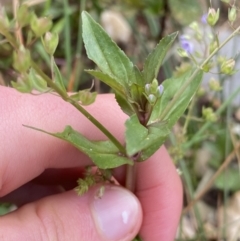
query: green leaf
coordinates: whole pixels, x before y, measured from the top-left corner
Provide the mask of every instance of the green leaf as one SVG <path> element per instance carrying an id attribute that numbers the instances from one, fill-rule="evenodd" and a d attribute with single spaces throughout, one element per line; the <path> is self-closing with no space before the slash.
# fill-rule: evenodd
<path id="1" fill-rule="evenodd" d="M 169 133 L 169 129 L 167 127 L 167 122 L 165 123 L 161 123 L 157 126 L 158 125 L 152 126 L 150 126 L 147 128 L 140 124 L 140 123 L 136 115 L 132 115 L 125 123 L 126 129 L 125 135 L 126 139 L 126 150 L 128 155 L 131 156 L 139 152 L 142 154 L 140 160 L 141 161 L 145 160 L 151 156 L 164 142 L 166 138 Z"/>
<path id="2" fill-rule="evenodd" d="M 128 100 L 127 93 L 126 95 L 125 90 L 118 82 L 108 75 L 103 73 L 103 72 L 95 70 L 85 70 L 86 72 L 99 79 L 106 84 L 112 88 L 115 93 L 115 96 L 116 100 L 121 108 L 123 112 L 130 116 L 135 113 L 131 105 Z"/>
<path id="3" fill-rule="evenodd" d="M 140 161 L 143 161 L 147 159 L 155 153 L 164 143 L 168 136 L 170 132 L 169 128 L 168 127 L 168 122 L 166 121 L 162 122 L 156 123 L 153 125 L 151 125 L 148 127 L 149 131 L 149 135 L 151 143 L 151 144 L 149 143 L 147 147 L 142 150 L 142 153 Z"/>
<path id="4" fill-rule="evenodd" d="M 86 12 L 82 12 L 83 32 L 83 39 L 87 53 L 88 57 L 95 62 L 101 71 L 111 77 L 115 80 L 122 86 L 126 87 L 132 82 L 131 78 L 133 70 L 133 65 L 126 55 L 124 53 L 111 39 L 106 33 L 100 25 L 94 21 L 90 15 Z"/>
<path id="5" fill-rule="evenodd" d="M 130 90 L 131 95 L 131 99 L 139 103 L 140 103 L 140 102 L 144 95 L 143 96 L 144 89 L 145 88 L 139 85 L 134 83 L 134 84 L 131 85 L 129 90 Z"/>
<path id="6" fill-rule="evenodd" d="M 143 71 L 143 76 L 145 83 L 151 83 L 155 77 L 156 79 L 159 71 L 159 69 L 162 64 L 164 58 L 167 52 L 172 45 L 177 36 L 177 32 L 163 38 L 150 54 L 148 56 L 146 60 L 145 61 Z"/>
<path id="7" fill-rule="evenodd" d="M 162 97 L 159 99 L 154 107 L 149 123 L 153 122 L 158 120 L 161 114 L 167 106 L 171 101 L 176 93 L 189 78 L 195 69 L 192 69 L 179 77 L 175 77 L 168 79 L 163 82 L 164 90 Z M 168 124 L 167 124 L 169 129 L 173 128 L 172 127 L 185 111 L 190 101 L 194 95 L 198 88 L 201 82 L 203 74 L 203 70 L 200 70 L 195 78 L 182 93 L 179 99 L 171 109 L 166 115 L 162 121 L 167 120 Z"/>
<path id="8" fill-rule="evenodd" d="M 106 84 L 110 87 L 115 91 L 117 91 L 121 93 L 124 93 L 125 91 L 121 84 L 120 84 L 113 78 L 107 74 L 104 73 L 100 71 L 94 70 L 84 70 L 88 73 L 100 80 Z"/>
<path id="9" fill-rule="evenodd" d="M 54 81 L 59 88 L 64 92 L 66 92 L 66 90 L 63 79 L 58 67 L 57 66 L 54 60 L 52 61 L 53 67 L 53 75 Z"/>
<path id="10" fill-rule="evenodd" d="M 240 190 L 240 176 L 239 169 L 237 168 L 228 168 L 227 170 L 222 173 L 216 178 L 215 182 L 215 186 L 221 190 L 226 190 L 235 191 L 233 192 Z"/>
<path id="11" fill-rule="evenodd" d="M 145 85 L 145 84 L 144 80 L 143 75 L 139 70 L 137 66 L 134 66 L 132 76 L 131 80 L 132 78 L 132 83 L 134 83 L 140 86 L 144 87 Z"/>
<path id="12" fill-rule="evenodd" d="M 126 96 L 123 95 L 118 92 L 115 92 L 115 96 L 116 100 L 123 112 L 129 116 L 133 115 L 135 112 L 132 106 L 129 102 Z"/>
<path id="13" fill-rule="evenodd" d="M 117 167 L 125 164 L 129 164 L 131 165 L 134 163 L 130 159 L 122 155 L 116 147 L 111 141 L 91 141 L 89 140 L 81 134 L 76 131 L 70 126 L 66 126 L 63 132 L 59 133 L 50 133 L 43 130 L 27 126 L 25 126 L 42 132 L 43 132 L 68 142 L 79 150 L 81 151 L 90 157 L 90 158 L 99 168 L 104 169 L 116 168 Z"/>

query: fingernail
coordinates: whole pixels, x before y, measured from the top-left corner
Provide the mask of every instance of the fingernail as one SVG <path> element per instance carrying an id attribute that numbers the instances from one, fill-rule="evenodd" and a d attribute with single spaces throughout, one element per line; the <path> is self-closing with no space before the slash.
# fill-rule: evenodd
<path id="1" fill-rule="evenodd" d="M 132 235 L 135 235 L 140 227 L 142 215 L 142 212 L 140 204 L 136 197 L 129 191 L 121 187 L 108 185 L 104 187 L 104 191 L 99 196 L 99 192 L 100 186 L 96 189 L 91 207 L 96 226 L 99 233 L 102 236 L 103 240 L 115 241 L 122 240 Z"/>

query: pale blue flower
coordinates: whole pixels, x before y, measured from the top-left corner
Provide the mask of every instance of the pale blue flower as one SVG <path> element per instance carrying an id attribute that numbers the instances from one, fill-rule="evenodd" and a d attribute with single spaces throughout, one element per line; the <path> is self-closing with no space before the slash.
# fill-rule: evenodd
<path id="1" fill-rule="evenodd" d="M 194 47 L 192 43 L 193 42 L 190 42 L 188 38 L 186 36 L 182 35 L 181 37 L 180 35 L 180 44 L 183 50 L 184 49 L 187 53 L 188 54 L 192 54 L 194 51 Z"/>

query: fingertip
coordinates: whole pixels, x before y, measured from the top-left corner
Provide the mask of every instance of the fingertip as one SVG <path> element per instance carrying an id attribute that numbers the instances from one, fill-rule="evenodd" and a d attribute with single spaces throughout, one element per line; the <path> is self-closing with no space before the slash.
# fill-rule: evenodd
<path id="1" fill-rule="evenodd" d="M 119 186 L 107 185 L 102 196 L 99 196 L 100 185 L 92 188 L 84 195 L 80 197 L 73 191 L 47 197 L 33 203 L 26 205 L 14 212 L 10 214 L 0 218 L 0 238 L 3 234 L 7 241 L 16 240 L 54 240 L 63 241 L 67 240 L 100 241 L 128 241 L 133 239 L 138 232 L 141 225 L 142 217 L 142 213 L 141 206 L 137 198 L 129 191 Z"/>
<path id="2" fill-rule="evenodd" d="M 108 185 L 104 189 L 104 193 L 102 197 L 96 197 L 98 194 L 98 190 L 95 191 L 94 196 L 94 200 L 91 205 L 92 209 L 93 216 L 99 233 L 104 239 L 102 240 L 117 240 L 126 241 L 131 240 L 135 237 L 139 230 L 142 222 L 142 210 L 141 205 L 139 201 L 133 193 L 126 189 L 120 186 Z"/>
<path id="3" fill-rule="evenodd" d="M 170 241 L 174 240 L 182 208 L 182 186 L 180 178 L 172 161 L 169 155 L 164 147 L 163 147 L 155 153 L 148 161 L 141 163 L 138 167 L 137 190 L 136 194 L 142 205 L 144 218 L 140 233 L 144 241 L 145 240 L 157 241 L 161 240 Z"/>

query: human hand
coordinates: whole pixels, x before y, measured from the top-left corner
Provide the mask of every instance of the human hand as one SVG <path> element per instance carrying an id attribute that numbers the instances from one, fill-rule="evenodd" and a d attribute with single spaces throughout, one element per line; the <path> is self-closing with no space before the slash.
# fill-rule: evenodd
<path id="1" fill-rule="evenodd" d="M 105 138 L 102 133 L 74 108 L 57 97 L 47 94 L 35 96 L 19 93 L 10 88 L 0 87 L 0 197 L 0 201 L 11 201 L 22 207 L 11 213 L 0 218 L 0 234 L 1 240 L 13 241 L 32 240 L 51 240 L 64 241 L 68 240 L 99 241 L 131 241 L 138 232 L 144 241 L 170 241 L 174 239 L 182 205 L 182 189 L 179 177 L 164 146 L 148 160 L 137 164 L 136 197 L 121 186 L 107 185 L 102 199 L 96 198 L 96 193 L 99 189 L 98 185 L 82 196 L 77 196 L 73 188 L 76 183 L 76 179 L 82 174 L 84 167 L 91 164 L 90 159 L 67 143 L 53 137 L 23 127 L 22 124 L 33 126 L 52 132 L 62 131 L 66 125 L 70 125 L 89 138 L 97 140 Z M 99 95 L 95 103 L 87 108 L 92 114 L 123 142 L 124 138 L 124 122 L 127 118 L 118 107 L 112 95 Z M 114 174 L 115 178 L 120 184 L 124 184 L 125 168 L 118 168 Z M 66 191 L 62 190 L 59 185 L 63 186 Z"/>

